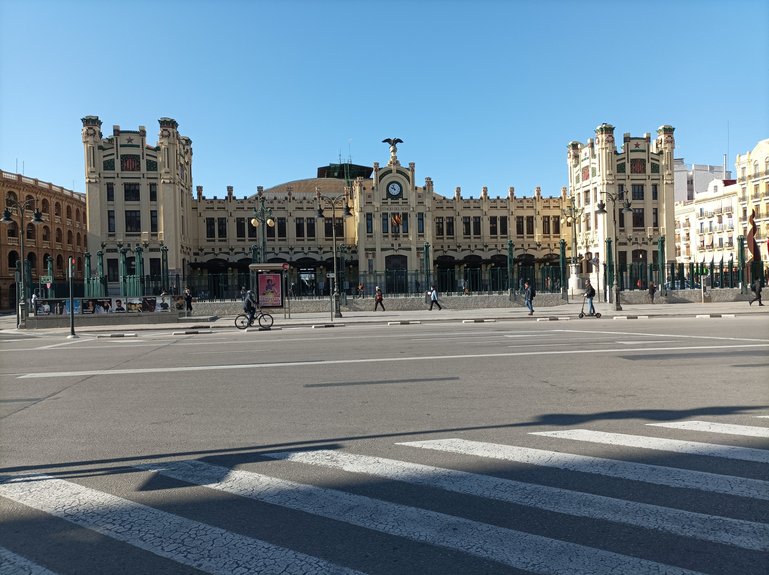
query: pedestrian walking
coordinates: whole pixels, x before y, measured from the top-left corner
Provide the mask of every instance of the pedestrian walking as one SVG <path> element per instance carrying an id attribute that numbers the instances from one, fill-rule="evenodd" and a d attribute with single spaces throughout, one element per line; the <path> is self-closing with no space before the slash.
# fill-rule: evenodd
<path id="1" fill-rule="evenodd" d="M 383 294 L 380 287 L 376 285 L 375 294 L 375 304 L 374 311 L 377 311 L 378 306 L 381 306 L 382 311 L 386 311 L 383 302 Z"/>
<path id="2" fill-rule="evenodd" d="M 749 300 L 749 304 L 751 307 L 753 302 L 758 301 L 759 306 L 763 306 L 761 293 L 762 291 L 762 287 L 760 278 L 756 278 L 751 286 L 751 290 L 755 293 L 755 297 Z"/>
<path id="3" fill-rule="evenodd" d="M 526 306 L 529 310 L 528 316 L 532 316 L 534 312 L 533 305 L 533 300 L 535 296 L 535 290 L 532 284 L 528 280 L 524 282 L 524 301 Z"/>
<path id="4" fill-rule="evenodd" d="M 648 293 L 652 304 L 654 303 L 654 299 L 657 288 L 653 282 L 649 282 Z"/>
<path id="5" fill-rule="evenodd" d="M 188 317 L 191 314 L 192 310 L 192 302 L 193 298 L 191 294 L 190 288 L 186 288 L 184 294 L 184 298 L 186 309 L 186 313 Z"/>
<path id="6" fill-rule="evenodd" d="M 439 301 L 439 295 L 434 285 L 430 289 L 430 305 L 429 310 L 432 311 L 434 305 L 437 305 L 438 309 L 442 311 L 442 307 Z"/>

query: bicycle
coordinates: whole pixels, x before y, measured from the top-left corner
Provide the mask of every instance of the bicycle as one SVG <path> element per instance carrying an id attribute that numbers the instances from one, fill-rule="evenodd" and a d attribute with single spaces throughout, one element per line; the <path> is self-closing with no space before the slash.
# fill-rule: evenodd
<path id="1" fill-rule="evenodd" d="M 235 319 L 235 324 L 238 329 L 245 329 L 253 325 L 253 321 L 257 321 L 261 329 L 270 329 L 272 326 L 274 321 L 273 316 L 257 308 L 252 321 L 249 321 L 249 317 L 247 313 L 238 314 Z"/>

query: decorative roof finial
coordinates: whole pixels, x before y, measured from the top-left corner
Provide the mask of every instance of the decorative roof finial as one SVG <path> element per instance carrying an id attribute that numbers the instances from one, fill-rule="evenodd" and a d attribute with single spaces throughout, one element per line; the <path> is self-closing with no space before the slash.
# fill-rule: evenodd
<path id="1" fill-rule="evenodd" d="M 384 143 L 388 143 L 390 146 L 390 159 L 388 162 L 388 166 L 399 166 L 400 164 L 397 158 L 397 144 L 404 142 L 399 138 L 388 138 L 381 141 Z"/>

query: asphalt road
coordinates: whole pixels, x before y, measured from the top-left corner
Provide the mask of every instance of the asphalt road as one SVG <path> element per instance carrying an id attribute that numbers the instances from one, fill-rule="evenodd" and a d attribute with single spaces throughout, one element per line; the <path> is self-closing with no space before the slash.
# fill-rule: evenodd
<path id="1" fill-rule="evenodd" d="M 368 573 L 372 574 L 579 573 L 650 573 L 765 574 L 769 569 L 769 328 L 764 316 L 609 321 L 385 324 L 353 324 L 333 330 L 302 327 L 265 332 L 224 329 L 192 335 L 173 335 L 170 330 L 142 331 L 135 337 L 65 339 L 61 333 L 1 333 L 0 341 L 0 573 Z"/>

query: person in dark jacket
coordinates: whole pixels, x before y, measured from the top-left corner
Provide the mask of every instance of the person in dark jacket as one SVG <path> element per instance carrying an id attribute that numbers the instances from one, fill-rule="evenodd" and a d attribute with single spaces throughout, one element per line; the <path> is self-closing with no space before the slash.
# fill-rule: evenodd
<path id="1" fill-rule="evenodd" d="M 533 306 L 534 291 L 533 287 L 529 281 L 525 281 L 524 286 L 524 300 L 525 304 L 529 311 L 528 315 L 533 315 L 534 311 Z"/>
<path id="2" fill-rule="evenodd" d="M 751 306 L 754 301 L 758 301 L 759 306 L 763 306 L 761 293 L 762 291 L 762 287 L 760 278 L 757 278 L 753 283 L 751 287 L 752 291 L 755 293 L 755 297 L 749 300 L 749 304 Z"/>

